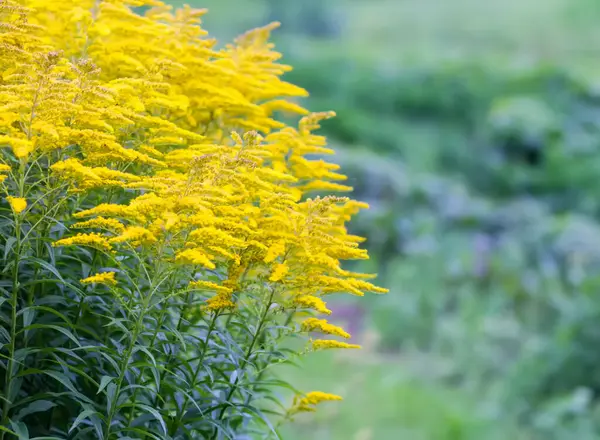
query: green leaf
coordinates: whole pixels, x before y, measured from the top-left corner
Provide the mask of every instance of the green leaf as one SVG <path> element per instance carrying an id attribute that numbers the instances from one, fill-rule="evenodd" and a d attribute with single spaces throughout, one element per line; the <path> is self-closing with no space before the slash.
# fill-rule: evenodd
<path id="1" fill-rule="evenodd" d="M 29 433 L 27 427 L 23 422 L 17 421 L 12 421 L 11 419 L 11 425 L 13 429 L 19 440 L 29 440 Z"/>
<path id="2" fill-rule="evenodd" d="M 50 370 L 48 371 L 43 371 L 43 373 L 53 378 L 59 382 L 75 395 L 79 400 L 92 404 L 91 400 L 79 392 L 74 386 L 69 378 L 62 373 L 55 371 Z"/>
<path id="3" fill-rule="evenodd" d="M 67 303 L 64 297 L 57 295 L 48 295 L 41 298 L 37 299 L 36 298 L 35 304 L 38 305 L 55 305 L 59 304 L 62 305 L 66 305 Z"/>
<path id="4" fill-rule="evenodd" d="M 0 343 L 5 344 L 9 343 L 10 341 L 10 335 L 6 329 L 4 327 L 0 326 Z"/>
<path id="5" fill-rule="evenodd" d="M 64 439 L 57 437 L 47 436 L 44 436 L 40 437 L 35 437 L 29 440 L 64 440 Z"/>
<path id="6" fill-rule="evenodd" d="M 135 428 L 130 426 L 127 430 L 138 434 L 139 435 L 138 437 L 134 437 L 134 439 L 147 438 L 158 440 L 165 440 L 160 437 L 159 437 L 152 432 L 146 429 Z"/>
<path id="7" fill-rule="evenodd" d="M 131 423 L 130 426 L 133 427 L 141 426 L 145 425 L 149 421 L 154 419 L 154 415 L 147 413 L 136 417 Z"/>
<path id="8" fill-rule="evenodd" d="M 14 358 L 15 362 L 20 363 L 22 363 L 28 355 L 37 351 L 36 349 L 28 348 L 22 348 L 15 351 Z"/>
<path id="9" fill-rule="evenodd" d="M 165 434 L 167 433 L 166 425 L 162 417 L 158 411 L 151 407 L 147 405 L 142 404 L 138 404 L 137 406 L 143 409 L 154 416 L 154 417 L 160 424 Z"/>
<path id="10" fill-rule="evenodd" d="M 140 351 L 144 352 L 148 357 L 154 366 L 156 366 L 156 361 L 154 357 L 146 347 L 142 346 L 136 346 L 133 351 L 132 353 L 136 353 L 134 352 Z"/>
<path id="11" fill-rule="evenodd" d="M 10 390 L 10 392 L 8 396 L 9 401 L 13 402 L 16 401 L 17 397 L 18 396 L 22 386 L 23 378 L 21 377 L 14 377 L 12 381 L 12 386 Z M 18 364 L 13 364 L 14 374 L 16 375 L 20 370 L 22 366 Z"/>
<path id="12" fill-rule="evenodd" d="M 9 253 L 13 247 L 17 240 L 15 236 L 11 236 L 9 237 L 8 237 L 5 243 L 4 250 L 4 255 L 3 257 L 6 262 Z"/>
<path id="13" fill-rule="evenodd" d="M 113 383 L 109 383 L 107 386 L 106 390 L 107 400 L 106 404 L 107 406 L 107 413 L 110 413 L 111 409 L 115 403 L 115 399 L 119 396 L 116 395 L 117 386 Z"/>
<path id="14" fill-rule="evenodd" d="M 23 317 L 23 326 L 26 327 L 32 324 L 33 318 L 35 314 L 35 310 L 29 307 L 22 311 Z"/>
<path id="15" fill-rule="evenodd" d="M 103 391 L 105 387 L 115 379 L 115 377 L 107 376 L 102 376 L 98 390 L 96 394 L 98 394 Z"/>
<path id="16" fill-rule="evenodd" d="M 97 438 L 100 439 L 104 437 L 103 432 L 102 424 L 97 416 L 96 415 L 91 417 L 91 420 L 93 425 L 96 432 Z"/>
<path id="17" fill-rule="evenodd" d="M 43 412 L 48 410 L 56 406 L 56 403 L 46 400 L 38 400 L 31 403 L 19 411 L 19 412 L 14 419 L 18 421 L 31 414 L 39 412 Z"/>
<path id="18" fill-rule="evenodd" d="M 32 322 L 35 315 L 35 311 L 30 308 L 26 308 L 23 312 L 23 327 L 27 328 Z M 29 330 L 25 330 L 24 333 L 25 340 L 28 341 L 29 337 Z"/>
<path id="19" fill-rule="evenodd" d="M 17 333 L 19 334 L 22 332 L 26 332 L 33 329 L 50 329 L 58 331 L 66 336 L 77 345 L 81 346 L 79 341 L 68 329 L 56 325 L 44 324 L 32 324 L 31 326 L 25 327 Z"/>
<path id="20" fill-rule="evenodd" d="M 19 314 L 23 313 L 25 315 L 27 313 L 33 313 L 36 311 L 41 311 L 50 313 L 56 316 L 66 323 L 71 329 L 73 326 L 68 318 L 63 314 L 53 308 L 37 305 L 39 306 L 34 306 L 25 308 L 18 313 Z M 31 324 L 31 319 L 24 325 L 27 326 Z M 24 315 L 24 323 L 26 319 Z"/>
<path id="21" fill-rule="evenodd" d="M 105 422 L 104 416 L 97 412 L 93 410 L 93 408 L 88 405 L 84 405 L 82 406 L 84 410 L 95 412 L 89 418 L 93 426 L 93 430 L 94 430 L 96 434 L 96 438 L 100 439 L 104 438 L 103 431 L 103 422 Z M 78 436 L 80 436 L 83 438 L 90 438 L 86 435 L 89 428 L 84 428 L 78 432 Z"/>
<path id="22" fill-rule="evenodd" d="M 92 416 L 92 415 L 96 414 L 96 411 L 87 409 L 81 412 L 74 421 L 70 428 L 68 432 L 70 433 L 80 424 L 87 418 Z"/>
<path id="23" fill-rule="evenodd" d="M 119 368 L 119 365 L 117 361 L 107 353 L 106 353 L 102 351 L 99 354 L 109 363 L 110 363 L 112 367 L 116 370 L 120 369 Z"/>
<path id="24" fill-rule="evenodd" d="M 38 258 L 30 257 L 29 256 L 29 261 L 36 264 L 41 266 L 50 272 L 59 280 L 64 282 L 64 280 L 62 276 L 59 272 L 54 266 L 47 262 Z"/>

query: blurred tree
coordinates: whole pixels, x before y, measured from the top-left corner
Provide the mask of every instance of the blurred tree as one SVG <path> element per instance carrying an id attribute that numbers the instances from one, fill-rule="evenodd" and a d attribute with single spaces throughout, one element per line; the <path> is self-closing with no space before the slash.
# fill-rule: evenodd
<path id="1" fill-rule="evenodd" d="M 284 23 L 283 32 L 291 34 L 302 34 L 317 38 L 329 38 L 337 36 L 340 31 L 339 11 L 334 14 L 332 5 L 333 1 L 313 0 L 266 0 L 268 11 L 268 15 L 269 21 L 278 21 Z"/>

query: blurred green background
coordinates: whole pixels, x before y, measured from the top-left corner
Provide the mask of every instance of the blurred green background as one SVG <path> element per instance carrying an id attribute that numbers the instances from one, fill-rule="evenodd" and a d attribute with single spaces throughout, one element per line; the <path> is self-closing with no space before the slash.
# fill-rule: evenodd
<path id="1" fill-rule="evenodd" d="M 224 41 L 249 28 L 277 19 L 284 24 L 274 37 L 285 62 L 295 67 L 287 79 L 310 90 L 307 106 L 314 111 L 334 109 L 339 116 L 323 126 L 355 191 L 354 197 L 370 202 L 372 209 L 361 214 L 352 225 L 354 232 L 367 236 L 372 259 L 363 269 L 376 271 L 391 294 L 333 305 L 365 348 L 361 353 L 319 354 L 306 359 L 302 371 L 288 368 L 283 372 L 304 387 L 346 395 L 344 403 L 325 405 L 318 414 L 299 419 L 285 431 L 285 439 L 346 440 L 413 440 L 600 439 L 600 35 L 600 1 L 589 0 L 187 0 L 192 6 L 209 8 L 204 27 Z"/>

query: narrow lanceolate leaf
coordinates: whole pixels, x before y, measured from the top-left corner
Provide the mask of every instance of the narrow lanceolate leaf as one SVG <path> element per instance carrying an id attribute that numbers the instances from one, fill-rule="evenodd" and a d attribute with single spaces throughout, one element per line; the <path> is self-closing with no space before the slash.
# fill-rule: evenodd
<path id="1" fill-rule="evenodd" d="M 6 344 L 10 342 L 10 335 L 6 328 L 0 326 L 0 344 Z"/>
<path id="2" fill-rule="evenodd" d="M 85 402 L 91 404 L 93 403 L 91 399 L 79 392 L 75 387 L 72 382 L 67 376 L 62 373 L 55 371 L 50 370 L 48 371 L 44 371 L 44 375 L 45 374 L 53 378 L 57 381 L 64 386 L 65 390 L 69 391 L 73 397 L 80 401 Z"/>
<path id="3" fill-rule="evenodd" d="M 61 333 L 66 336 L 77 345 L 79 346 L 81 345 L 79 341 L 68 328 L 63 327 L 51 324 L 32 324 L 23 328 L 22 331 L 25 332 L 38 329 L 45 330 L 53 330 Z"/>
<path id="4" fill-rule="evenodd" d="M 60 272 L 58 271 L 56 267 L 46 261 L 42 260 L 38 258 L 30 257 L 30 261 L 32 264 L 41 266 L 44 269 L 48 271 L 54 275 L 58 280 L 63 281 L 64 281 L 64 279 Z"/>
<path id="5" fill-rule="evenodd" d="M 16 421 L 12 420 L 10 422 L 12 428 L 18 439 L 19 440 L 30 440 L 29 431 L 26 424 L 20 421 Z"/>
<path id="6" fill-rule="evenodd" d="M 85 420 L 96 414 L 97 413 L 93 410 L 84 410 L 79 414 L 73 422 L 70 428 L 69 429 L 69 433 L 70 433 L 75 429 Z"/>
<path id="7" fill-rule="evenodd" d="M 117 393 L 117 385 L 113 382 L 109 382 L 106 386 L 106 412 L 107 414 L 111 412 L 112 408 L 116 405 L 116 399 L 118 398 Z"/>
<path id="8" fill-rule="evenodd" d="M 35 315 L 35 310 L 31 308 L 27 308 L 22 311 L 23 319 L 23 327 L 26 327 L 30 325 L 33 321 L 33 319 Z"/>
<path id="9" fill-rule="evenodd" d="M 65 440 L 59 437 L 45 436 L 40 436 L 32 438 L 29 440 Z"/>
<path id="10" fill-rule="evenodd" d="M 100 383 L 100 385 L 98 389 L 97 394 L 101 393 L 107 385 L 109 385 L 114 379 L 115 381 L 115 377 L 107 376 L 102 376 Z"/>
<path id="11" fill-rule="evenodd" d="M 57 403 L 46 400 L 37 400 L 32 402 L 19 411 L 16 416 L 13 417 L 13 420 L 18 421 L 22 420 L 22 419 L 31 414 L 41 412 L 45 412 L 56 406 Z"/>
<path id="12" fill-rule="evenodd" d="M 6 261 L 10 252 L 13 250 L 14 246 L 17 241 L 16 237 L 12 236 L 7 238 L 4 244 L 4 253 L 3 257 L 4 261 Z"/>
<path id="13" fill-rule="evenodd" d="M 167 432 L 166 424 L 161 415 L 157 410 L 147 405 L 143 404 L 138 404 L 137 406 L 141 409 L 150 414 L 158 421 L 161 427 L 164 434 L 168 433 Z"/>

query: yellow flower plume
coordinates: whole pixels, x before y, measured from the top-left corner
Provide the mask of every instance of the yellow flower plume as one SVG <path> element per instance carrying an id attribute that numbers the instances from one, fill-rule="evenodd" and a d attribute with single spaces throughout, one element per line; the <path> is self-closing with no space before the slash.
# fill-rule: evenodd
<path id="1" fill-rule="evenodd" d="M 312 347 L 314 350 L 329 349 L 360 349 L 362 346 L 354 344 L 349 344 L 344 342 L 333 340 L 325 340 L 320 339 L 312 341 Z"/>
<path id="2" fill-rule="evenodd" d="M 94 275 L 80 280 L 81 284 L 96 284 L 115 285 L 116 283 L 115 276 L 115 272 L 101 272 L 103 273 L 98 273 Z"/>
<path id="3" fill-rule="evenodd" d="M 15 214 L 19 214 L 27 208 L 27 202 L 24 198 L 8 196 L 6 199 L 8 202 L 11 208 Z"/>

